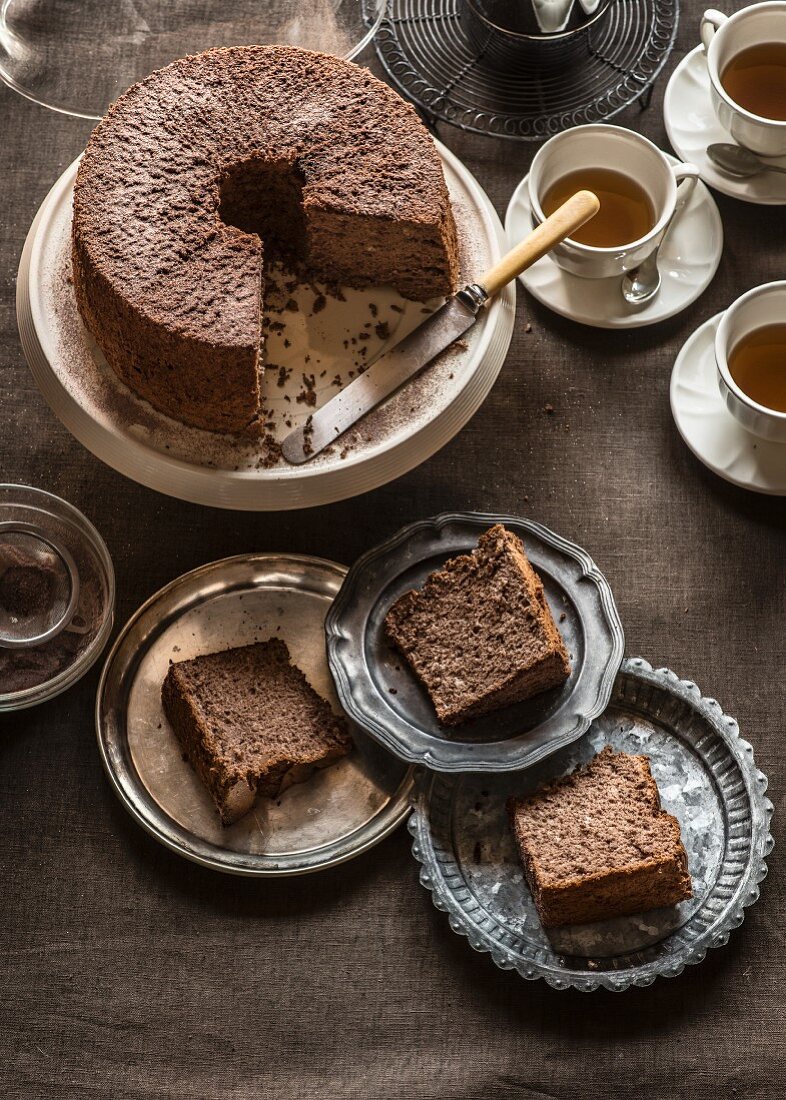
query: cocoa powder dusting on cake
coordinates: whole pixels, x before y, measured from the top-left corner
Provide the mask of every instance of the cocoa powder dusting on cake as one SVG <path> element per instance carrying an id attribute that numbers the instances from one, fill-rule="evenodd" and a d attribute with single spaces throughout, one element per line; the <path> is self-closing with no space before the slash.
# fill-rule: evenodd
<path id="1" fill-rule="evenodd" d="M 241 436 L 208 432 L 171 420 L 127 389 L 105 365 L 86 334 L 74 305 L 74 293 L 70 281 L 70 246 L 67 223 L 58 224 L 42 263 L 43 289 L 51 308 L 54 341 L 58 347 L 57 375 L 71 396 L 93 419 L 109 425 L 147 447 L 190 464 L 217 470 L 268 470 L 284 463 L 279 442 L 285 431 L 303 421 L 286 413 L 288 405 L 294 412 L 296 391 L 291 380 L 285 389 L 276 387 L 277 371 L 267 380 L 277 391 L 277 429 L 264 429 L 272 420 L 249 424 Z M 345 460 L 349 454 L 407 430 L 414 418 L 409 409 L 415 406 L 414 423 L 425 423 L 453 391 L 449 386 L 453 373 L 443 355 L 408 385 L 406 395 L 397 395 L 364 419 L 362 429 L 352 429 L 342 437 L 340 450 L 332 448 L 312 461 L 321 464 Z M 474 215 L 460 211 L 464 198 L 459 198 L 459 242 L 464 270 L 474 269 L 485 261 L 484 247 L 471 231 Z M 361 367 L 326 375 L 333 392 L 356 376 Z M 296 278 L 280 278 L 284 291 L 278 298 L 282 305 L 302 285 Z M 372 303 L 379 314 L 384 307 L 395 320 L 405 309 L 396 302 L 382 304 Z M 300 296 L 301 316 L 308 313 L 310 299 Z M 285 322 L 273 321 L 287 335 Z M 324 286 L 317 291 L 329 296 Z"/>

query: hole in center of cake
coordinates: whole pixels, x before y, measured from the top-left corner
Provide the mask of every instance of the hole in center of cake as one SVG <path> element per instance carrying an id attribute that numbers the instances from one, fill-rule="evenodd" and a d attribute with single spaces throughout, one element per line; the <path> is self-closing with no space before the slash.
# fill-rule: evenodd
<path id="1" fill-rule="evenodd" d="M 303 206 L 303 191 L 304 179 L 296 160 L 278 160 L 255 156 L 240 162 L 225 170 L 220 181 L 219 216 L 224 223 L 260 237 L 264 244 L 264 260 L 267 267 L 274 259 L 295 270 L 306 259 L 306 222 Z"/>

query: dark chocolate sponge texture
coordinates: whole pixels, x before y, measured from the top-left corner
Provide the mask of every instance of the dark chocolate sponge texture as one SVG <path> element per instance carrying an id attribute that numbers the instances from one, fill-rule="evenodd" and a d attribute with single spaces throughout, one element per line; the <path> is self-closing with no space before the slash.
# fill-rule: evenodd
<path id="1" fill-rule="evenodd" d="M 259 413 L 263 262 L 275 257 L 299 265 L 308 275 L 352 286 L 392 285 L 408 298 L 425 299 L 453 292 L 458 276 L 455 228 L 438 152 L 414 110 L 391 89 L 359 66 L 322 54 L 281 46 L 215 49 L 174 62 L 121 95 L 92 135 L 80 165 L 74 191 L 73 272 L 77 302 L 82 318 L 120 379 L 160 410 L 184 422 L 212 430 L 242 432 L 254 423 Z"/>
<path id="2" fill-rule="evenodd" d="M 528 560 L 521 540 L 498 523 L 482 535 L 474 552 L 448 560 L 442 569 L 430 574 L 422 588 L 403 594 L 390 609 L 384 622 L 388 638 L 398 648 L 429 693 L 441 724 L 455 725 L 531 697 L 563 683 L 570 675 L 569 657 L 546 600 L 542 582 Z"/>
<path id="3" fill-rule="evenodd" d="M 352 744 L 344 719 L 334 715 L 328 703 L 315 692 L 300 669 L 292 663 L 285 642 L 274 637 L 268 641 L 206 655 L 171 665 L 162 688 L 162 701 L 166 715 L 186 755 L 212 797 L 224 824 L 231 824 L 249 811 L 258 795 L 276 797 L 291 784 L 305 780 L 317 769 L 330 765 L 349 751 Z"/>
<path id="4" fill-rule="evenodd" d="M 678 821 L 661 808 L 660 796 L 646 756 L 615 753 L 608 745 L 588 765 L 536 791 L 531 797 L 510 801 L 508 807 L 525 874 L 542 924 L 546 927 L 603 920 L 669 906 L 691 897 L 691 881 Z"/>

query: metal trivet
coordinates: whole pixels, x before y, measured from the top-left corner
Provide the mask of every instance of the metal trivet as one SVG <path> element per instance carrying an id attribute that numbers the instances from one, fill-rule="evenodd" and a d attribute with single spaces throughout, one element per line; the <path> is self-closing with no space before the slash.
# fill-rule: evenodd
<path id="1" fill-rule="evenodd" d="M 614 0 L 604 18 L 588 28 L 577 53 L 574 45 L 565 63 L 538 72 L 523 62 L 516 72 L 493 67 L 468 38 L 459 20 L 459 0 L 388 0 L 388 9 L 374 40 L 378 55 L 394 84 L 418 107 L 429 126 L 444 120 L 462 129 L 517 140 L 538 141 L 576 125 L 607 120 L 638 99 L 647 107 L 652 85 L 672 50 L 678 23 L 678 0 Z"/>

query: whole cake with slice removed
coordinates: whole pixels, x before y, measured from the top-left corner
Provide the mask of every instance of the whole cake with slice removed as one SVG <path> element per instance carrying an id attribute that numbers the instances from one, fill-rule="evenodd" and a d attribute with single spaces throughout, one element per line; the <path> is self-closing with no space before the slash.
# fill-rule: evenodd
<path id="1" fill-rule="evenodd" d="M 307 780 L 315 770 L 332 764 L 350 751 L 352 744 L 345 720 L 335 715 L 326 701 L 315 692 L 300 669 L 293 665 L 285 642 L 276 638 L 171 664 L 162 689 L 163 708 L 186 756 L 205 785 L 225 825 L 233 823 L 249 811 L 258 795 L 276 797 L 291 784 Z"/>
<path id="2" fill-rule="evenodd" d="M 521 540 L 498 523 L 480 537 L 476 550 L 448 561 L 442 569 L 430 575 L 421 589 L 407 592 L 394 603 L 385 619 L 386 632 L 428 692 L 441 723 L 454 726 L 561 685 L 570 675 L 570 659 L 545 597 L 542 582 L 528 560 Z"/>
<path id="3" fill-rule="evenodd" d="M 607 745 L 589 764 L 521 799 L 511 799 L 508 808 L 524 871 L 543 927 L 595 922 L 677 904 L 692 896 L 691 880 L 678 820 L 661 808 L 660 796 L 646 756 L 616 753 Z"/>
<path id="4" fill-rule="evenodd" d="M 72 244 L 74 285 L 79 312 L 112 368 L 127 385 L 164 413 L 196 427 L 235 433 L 255 430 L 262 410 L 264 264 L 279 259 L 303 275 L 355 287 L 390 284 L 406 297 L 422 300 L 453 293 L 458 277 L 456 232 L 439 154 L 413 107 L 365 69 L 335 57 L 284 46 L 245 46 L 217 49 L 173 62 L 122 94 L 92 134 L 79 166 L 74 193 Z"/>

